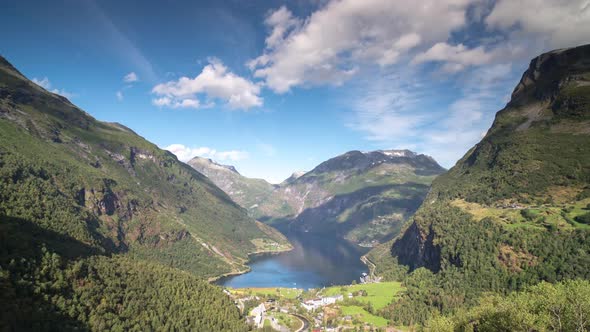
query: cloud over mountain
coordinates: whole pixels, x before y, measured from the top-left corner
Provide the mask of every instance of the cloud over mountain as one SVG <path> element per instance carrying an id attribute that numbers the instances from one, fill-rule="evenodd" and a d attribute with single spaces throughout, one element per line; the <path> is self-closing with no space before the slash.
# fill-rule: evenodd
<path id="1" fill-rule="evenodd" d="M 207 147 L 196 147 L 192 148 L 181 144 L 172 144 L 163 148 L 169 151 L 176 155 L 178 159 L 185 162 L 197 156 L 213 159 L 217 161 L 237 161 L 245 159 L 249 157 L 248 152 L 239 150 L 218 151 L 214 149 Z"/>

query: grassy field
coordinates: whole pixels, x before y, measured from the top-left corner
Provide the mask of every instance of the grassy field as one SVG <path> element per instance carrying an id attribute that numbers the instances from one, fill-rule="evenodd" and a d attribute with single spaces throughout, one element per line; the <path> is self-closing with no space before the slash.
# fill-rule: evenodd
<path id="1" fill-rule="evenodd" d="M 362 308 L 358 306 L 341 306 L 342 316 L 349 315 L 362 321 L 368 323 L 372 324 L 376 327 L 383 327 L 387 326 L 388 322 L 385 318 L 373 315 L 368 312 Z"/>
<path id="2" fill-rule="evenodd" d="M 301 289 L 285 288 L 245 288 L 235 289 L 229 288 L 229 291 L 233 294 L 243 296 L 251 295 L 266 296 L 273 296 L 277 297 L 290 299 L 294 299 L 300 295 L 303 291 Z"/>
<path id="3" fill-rule="evenodd" d="M 274 317 L 278 320 L 279 324 L 285 326 L 294 331 L 300 328 L 302 324 L 301 320 L 291 315 L 282 313 L 273 313 Z"/>
<path id="4" fill-rule="evenodd" d="M 525 208 L 527 209 L 506 209 L 486 206 L 476 203 L 470 202 L 460 199 L 451 200 L 451 205 L 459 208 L 473 215 L 474 219 L 479 220 L 489 217 L 504 222 L 506 228 L 510 229 L 517 228 L 529 228 L 542 229 L 548 226 L 560 228 L 575 228 L 590 229 L 590 225 L 586 225 L 575 221 L 576 217 L 588 212 L 585 208 L 590 202 L 590 198 L 578 201 L 553 205 L 544 205 Z"/>
<path id="5" fill-rule="evenodd" d="M 341 294 L 346 298 L 349 293 L 354 293 L 363 290 L 367 293 L 367 296 L 355 296 L 354 299 L 364 303 L 371 303 L 375 309 L 379 310 L 395 300 L 396 296 L 403 288 L 399 282 L 382 282 L 380 283 L 361 284 L 344 286 L 337 286 L 326 288 L 322 293 L 322 295 L 329 296 Z"/>

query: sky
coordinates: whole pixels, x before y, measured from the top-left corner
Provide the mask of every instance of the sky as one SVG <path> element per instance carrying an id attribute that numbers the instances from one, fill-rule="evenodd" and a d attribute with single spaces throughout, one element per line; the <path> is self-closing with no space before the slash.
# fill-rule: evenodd
<path id="1" fill-rule="evenodd" d="M 310 170 L 323 161 L 350 150 L 407 149 L 433 156 L 443 166 L 449 168 L 483 137 L 498 110 L 503 108 L 531 59 L 544 51 L 590 43 L 590 0 L 300 0 L 288 1 L 268 0 L 228 1 L 66 0 L 44 1 L 5 1 L 0 12 L 0 53 L 28 77 L 51 92 L 61 94 L 99 120 L 122 123 L 162 148 L 168 149 L 184 162 L 197 155 L 235 166 L 245 176 L 262 178 L 277 184 L 295 171 Z"/>

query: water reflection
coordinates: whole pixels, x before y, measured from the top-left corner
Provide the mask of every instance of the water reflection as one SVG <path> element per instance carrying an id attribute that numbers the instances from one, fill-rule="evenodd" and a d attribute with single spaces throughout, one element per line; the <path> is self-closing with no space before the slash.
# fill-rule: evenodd
<path id="1" fill-rule="evenodd" d="M 219 280 L 219 284 L 235 288 L 252 287 L 280 287 L 315 288 L 332 285 L 350 284 L 353 280 L 357 280 L 361 273 L 367 271 L 366 267 L 360 260 L 360 256 L 366 253 L 366 249 L 357 246 L 341 239 L 312 235 L 308 233 L 301 234 L 286 234 L 295 248 L 291 251 L 283 254 L 255 258 L 250 264 L 251 272 L 237 276 L 229 277 Z"/>

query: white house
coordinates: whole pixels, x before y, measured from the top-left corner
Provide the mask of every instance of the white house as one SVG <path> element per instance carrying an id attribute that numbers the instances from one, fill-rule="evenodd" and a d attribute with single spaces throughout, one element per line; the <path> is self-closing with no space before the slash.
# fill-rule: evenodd
<path id="1" fill-rule="evenodd" d="M 310 311 L 318 308 L 324 306 L 336 303 L 338 301 L 340 301 L 344 299 L 343 295 L 334 295 L 336 296 L 323 297 L 319 299 L 309 300 L 302 303 L 302 305 L 306 310 Z"/>
<path id="2" fill-rule="evenodd" d="M 329 296 L 331 297 L 326 297 L 322 298 L 322 301 L 323 305 L 327 305 L 337 303 L 335 302 L 343 300 L 343 295 L 342 295 L 338 294 L 340 295 Z"/>
<path id="3" fill-rule="evenodd" d="M 264 313 L 266 312 L 266 308 L 264 304 L 262 303 L 256 307 L 251 311 L 251 315 L 254 316 L 254 323 L 256 327 L 261 328 L 263 327 L 263 323 Z"/>

